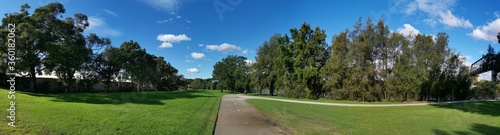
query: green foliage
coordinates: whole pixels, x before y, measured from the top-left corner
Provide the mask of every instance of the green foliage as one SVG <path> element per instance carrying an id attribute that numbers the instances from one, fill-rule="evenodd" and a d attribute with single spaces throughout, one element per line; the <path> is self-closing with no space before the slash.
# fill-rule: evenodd
<path id="1" fill-rule="evenodd" d="M 497 94 L 498 88 L 496 84 L 494 82 L 482 80 L 478 82 L 476 87 L 472 88 L 473 95 L 473 99 L 483 100 L 484 99 L 495 99 L 497 98 Z"/>
<path id="2" fill-rule="evenodd" d="M 212 75 L 214 79 L 219 80 L 219 82 L 217 86 L 218 89 L 228 89 L 232 91 L 233 93 L 237 91 L 238 92 L 244 92 L 249 89 L 248 74 L 248 67 L 245 61 L 248 58 L 241 56 L 230 55 L 225 58 L 221 59 L 223 60 L 218 62 L 214 65 L 213 75 Z"/>
<path id="3" fill-rule="evenodd" d="M 261 94 L 263 89 L 269 89 L 270 95 L 274 95 L 275 91 L 275 84 L 277 77 L 277 71 L 272 69 L 277 65 L 277 61 L 275 60 L 279 55 L 280 40 L 282 37 L 278 34 L 274 34 L 269 40 L 265 42 L 258 48 L 257 53 L 255 57 L 256 63 L 251 66 L 251 79 L 250 84 L 255 87 Z"/>
<path id="4" fill-rule="evenodd" d="M 406 36 L 390 31 L 383 20 L 379 20 L 375 26 L 370 18 L 363 25 L 361 17 L 355 24 L 353 30 L 347 29 L 332 37 L 332 46 L 325 44 L 326 33 L 318 27 L 313 30 L 306 22 L 299 29 L 295 28 L 289 29 L 292 37 L 275 35 L 259 47 L 256 58 L 257 62 L 252 66 L 251 79 L 253 88 L 260 89 L 277 89 L 279 94 L 289 97 L 305 97 L 315 99 L 320 97 L 364 101 L 380 101 L 384 99 L 396 101 L 431 100 L 463 100 L 469 98 L 471 81 L 468 76 L 469 68 L 463 64 L 465 59 L 460 58 L 460 54 L 453 52 L 448 46 L 448 34 L 439 32 L 436 39 L 430 35 L 417 34 Z"/>
<path id="5" fill-rule="evenodd" d="M 120 81 L 124 81 L 130 79 L 137 85 L 137 91 L 148 90 L 175 90 L 186 83 L 182 81 L 183 76 L 178 74 L 178 70 L 173 67 L 161 57 L 158 57 L 147 53 L 145 49 L 142 49 L 138 43 L 133 41 L 125 42 L 118 48 L 110 47 L 112 41 L 108 38 L 102 38 L 92 32 L 86 36 L 83 35 L 84 31 L 89 25 L 88 18 L 86 15 L 78 13 L 71 17 L 64 18 L 60 17 L 65 13 L 65 9 L 62 4 L 55 2 L 38 8 L 34 12 L 32 16 L 28 12 L 30 6 L 26 4 L 21 6 L 20 12 L 7 14 L 2 20 L 2 24 L 0 32 L 2 44 L 8 42 L 3 42 L 7 36 L 8 32 L 7 28 L 9 23 L 15 23 L 17 26 L 17 50 L 24 50 L 16 52 L 17 56 L 16 66 L 17 72 L 27 73 L 31 83 L 31 91 L 38 92 L 35 74 L 40 74 L 43 70 L 47 73 L 55 72 L 58 79 L 65 87 L 65 92 L 82 91 L 88 91 L 94 88 L 95 84 L 102 83 L 108 92 L 111 81 L 115 79 Z M 6 45 L 2 45 L 0 53 L 5 54 Z M 5 61 L 0 64 L 0 67 L 7 67 Z M 1 55 L 3 60 L 6 60 L 5 55 Z M 108 48 L 102 52 L 102 48 Z M 76 72 L 80 76 L 75 76 Z M 77 88 L 75 91 L 71 88 Z"/>

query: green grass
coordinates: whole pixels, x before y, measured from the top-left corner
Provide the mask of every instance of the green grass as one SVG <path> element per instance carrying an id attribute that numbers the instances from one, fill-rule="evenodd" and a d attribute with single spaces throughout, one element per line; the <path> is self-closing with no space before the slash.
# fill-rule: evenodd
<path id="1" fill-rule="evenodd" d="M 253 99 L 246 100 L 267 116 L 271 118 L 289 133 L 294 134 L 384 134 L 404 134 L 402 135 L 413 134 L 419 135 L 424 134 L 496 134 L 500 133 L 500 101 L 447 104 L 447 105 L 391 107 L 344 107 L 302 104 L 276 101 Z"/>
<path id="2" fill-rule="evenodd" d="M 3 121 L 0 127 L 0 134 L 198 134 L 211 134 L 214 128 L 219 105 L 220 99 L 223 94 L 216 91 L 174 91 L 172 92 L 114 93 L 85 93 L 63 94 L 46 94 L 16 93 L 16 127 L 11 127 L 6 124 L 10 121 L 6 117 L 9 113 L 5 111 L 9 106 L 10 99 L 4 98 L 0 98 Z M 8 91 L 1 88 L 0 93 L 0 97 L 7 97 Z"/>
<path id="3" fill-rule="evenodd" d="M 391 101 L 384 99 L 381 100 L 383 101 L 371 102 L 354 101 L 346 100 L 339 100 L 323 98 L 316 99 L 300 98 L 296 98 L 280 96 L 270 96 L 267 94 L 249 93 L 248 96 L 254 96 L 270 98 L 283 99 L 293 100 L 306 101 L 316 102 L 333 103 L 355 104 L 405 104 L 424 103 L 435 103 L 431 101 L 423 101 L 405 102 Z"/>

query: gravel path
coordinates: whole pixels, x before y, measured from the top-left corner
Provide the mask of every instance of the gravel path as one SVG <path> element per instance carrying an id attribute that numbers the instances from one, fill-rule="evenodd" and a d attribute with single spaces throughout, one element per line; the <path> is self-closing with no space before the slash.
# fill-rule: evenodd
<path id="1" fill-rule="evenodd" d="M 252 106 L 246 102 L 244 97 L 240 95 L 230 94 L 222 97 L 216 125 L 214 134 L 217 135 L 275 135 L 286 134 L 275 124 L 267 117 L 265 116 Z"/>

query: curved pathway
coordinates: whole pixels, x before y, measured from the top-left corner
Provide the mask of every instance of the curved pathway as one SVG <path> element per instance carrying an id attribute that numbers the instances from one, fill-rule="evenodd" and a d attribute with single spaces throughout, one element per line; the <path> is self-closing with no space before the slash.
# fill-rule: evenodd
<path id="1" fill-rule="evenodd" d="M 405 106 L 414 106 L 433 105 L 445 104 L 456 103 L 473 102 L 484 101 L 500 101 L 498 100 L 476 100 L 456 101 L 441 102 L 429 103 L 415 103 L 395 104 L 355 104 L 335 103 L 318 102 L 306 101 L 294 100 L 284 99 L 270 98 L 254 96 L 248 96 L 241 94 L 237 94 L 237 96 L 246 99 L 258 99 L 271 100 L 278 101 L 295 103 L 310 104 L 320 105 L 339 106 L 359 107 L 386 107 Z"/>
<path id="2" fill-rule="evenodd" d="M 258 99 L 279 101 L 286 102 L 308 104 L 338 106 L 361 107 L 384 107 L 407 106 L 412 106 L 435 105 L 441 104 L 460 103 L 468 102 L 487 101 L 500 101 L 498 100 L 484 100 L 462 101 L 439 102 L 437 103 L 419 103 L 397 104 L 356 104 L 334 103 L 315 102 L 284 99 L 270 98 L 254 96 L 248 96 L 241 94 L 232 94 L 228 95 L 224 95 L 221 100 L 214 135 L 231 135 L 235 134 L 242 135 L 265 135 L 286 134 L 285 132 L 268 118 L 261 113 L 252 106 L 245 101 L 247 99 Z"/>

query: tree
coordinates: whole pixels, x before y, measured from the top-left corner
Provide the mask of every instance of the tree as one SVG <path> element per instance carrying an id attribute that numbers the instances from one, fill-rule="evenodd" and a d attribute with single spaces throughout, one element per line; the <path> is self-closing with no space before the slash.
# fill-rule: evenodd
<path id="1" fill-rule="evenodd" d="M 203 89 L 203 79 L 199 78 L 195 78 L 190 84 L 191 88 L 196 89 Z"/>
<path id="2" fill-rule="evenodd" d="M 246 58 L 247 57 L 241 56 L 230 55 L 218 62 L 214 65 L 214 69 L 212 74 L 213 78 L 219 80 L 219 84 L 217 85 L 223 85 L 223 87 L 228 89 L 234 93 L 235 91 L 243 92 L 245 89 L 246 84 L 244 84 L 246 76 L 247 67 L 245 62 Z"/>
<path id="3" fill-rule="evenodd" d="M 178 70 L 175 68 L 169 63 L 165 61 L 164 57 L 156 57 L 155 55 L 154 59 L 156 62 L 157 76 L 154 78 L 158 80 L 156 80 L 154 85 L 155 85 L 157 90 L 176 90 L 181 86 L 183 85 L 181 81 L 182 76 L 178 74 Z"/>
<path id="4" fill-rule="evenodd" d="M 79 85 L 85 87 L 82 89 L 87 90 L 91 89 L 98 83 L 100 83 L 100 78 L 102 74 L 97 73 L 96 70 L 103 67 L 99 67 L 99 66 L 103 66 L 103 62 L 99 63 L 98 63 L 97 59 L 100 59 L 97 57 L 101 57 L 104 56 L 100 54 L 102 48 L 106 48 L 110 46 L 111 42 L 109 38 L 102 38 L 98 36 L 94 33 L 90 33 L 89 35 L 85 37 L 86 41 L 86 48 L 92 50 L 92 54 L 91 52 L 88 57 L 90 57 L 90 61 L 87 62 L 82 64 L 82 68 L 79 72 L 81 77 L 81 80 L 79 77 Z M 117 60 L 119 59 L 114 59 Z"/>
<path id="5" fill-rule="evenodd" d="M 342 32 L 338 35 L 333 36 L 332 44 L 329 50 L 330 56 L 325 65 L 321 70 L 321 77 L 325 79 L 325 83 L 323 86 L 323 90 L 327 94 L 326 96 L 330 98 L 341 99 L 347 99 L 347 94 L 343 88 L 343 85 L 347 75 L 348 64 L 347 59 L 348 47 L 349 41 L 347 38 L 347 31 Z"/>
<path id="6" fill-rule="evenodd" d="M 145 59 L 146 51 L 140 47 L 139 43 L 138 43 L 132 40 L 131 41 L 122 43 L 120 47 L 120 51 L 122 52 L 122 56 L 120 60 L 124 69 L 130 76 L 133 84 L 135 83 L 137 87 L 136 86 L 136 91 L 140 91 L 146 74 L 143 72 L 144 68 L 145 70 L 144 65 L 141 65 Z"/>
<path id="7" fill-rule="evenodd" d="M 74 83 L 74 74 L 78 71 L 82 69 L 82 64 L 90 61 L 89 55 L 92 51 L 86 47 L 85 37 L 83 36 L 83 32 L 89 25 L 87 15 L 76 13 L 73 18 L 69 17 L 64 20 L 57 19 L 57 15 L 65 12 L 63 5 L 59 3 L 51 3 L 47 5 L 36 9 L 34 15 L 36 19 L 46 19 L 44 22 L 48 23 L 44 27 L 51 34 L 51 38 L 55 40 L 55 44 L 52 48 L 48 50 L 48 54 L 46 59 L 43 64 L 47 69 L 48 72 L 55 71 L 57 76 L 59 77 L 65 88 L 65 93 L 67 93 L 71 88 Z"/>
<path id="8" fill-rule="evenodd" d="M 280 54 L 276 61 L 277 67 L 275 67 L 276 71 L 282 74 L 276 78 L 279 85 L 283 85 L 284 95 L 286 96 L 299 97 L 318 98 L 321 93 L 322 83 L 319 72 L 326 63 L 328 56 L 326 49 L 327 45 L 325 41 L 326 36 L 325 31 L 317 27 L 313 31 L 308 23 L 303 23 L 299 29 L 295 28 L 290 29 L 290 34 L 291 32 L 293 42 L 290 41 L 286 35 L 280 40 Z"/>
<path id="9" fill-rule="evenodd" d="M 274 34 L 269 40 L 265 42 L 260 46 L 259 47 L 257 51 L 257 55 L 255 56 L 256 62 L 256 63 L 252 65 L 252 75 L 251 83 L 256 86 L 260 90 L 258 91 L 262 92 L 262 89 L 269 89 L 270 95 L 274 95 L 275 87 L 275 83 L 277 78 L 276 71 L 275 71 L 273 66 L 276 66 L 276 63 L 275 58 L 278 57 L 279 53 L 279 48 L 280 44 L 279 41 L 282 35 L 278 34 Z"/>
<path id="10" fill-rule="evenodd" d="M 27 3 L 21 6 L 21 13 L 14 13 L 6 14 L 6 17 L 2 19 L 2 30 L 7 30 L 8 24 L 16 24 L 18 35 L 17 33 L 16 48 L 23 51 L 17 51 L 17 56 L 16 69 L 20 72 L 27 72 L 31 82 L 31 90 L 38 93 L 37 85 L 36 74 L 41 73 L 42 67 L 42 63 L 44 59 L 47 54 L 47 50 L 52 47 L 50 47 L 50 40 L 47 31 L 43 29 L 44 25 L 43 22 L 48 20 L 37 19 L 40 17 L 38 16 L 30 16 L 27 10 L 31 7 Z M 7 37 L 6 35 L 1 37 L 3 38 Z"/>
<path id="11" fill-rule="evenodd" d="M 97 77 L 99 81 L 103 83 L 105 87 L 105 92 L 109 91 L 112 80 L 116 78 L 116 74 L 122 69 L 121 64 L 118 58 L 120 58 L 121 53 L 119 49 L 111 46 L 111 47 L 106 48 L 106 50 L 102 53 L 97 55 L 95 61 L 95 72 L 97 73 L 98 77 Z"/>

